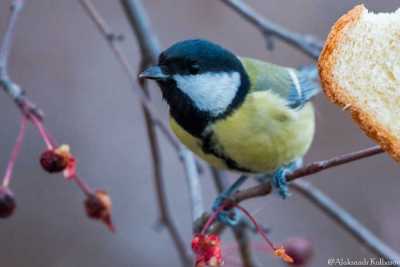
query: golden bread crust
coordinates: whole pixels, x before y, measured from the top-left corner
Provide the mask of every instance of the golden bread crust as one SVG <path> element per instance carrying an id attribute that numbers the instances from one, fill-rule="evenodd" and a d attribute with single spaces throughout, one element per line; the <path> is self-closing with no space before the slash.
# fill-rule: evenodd
<path id="1" fill-rule="evenodd" d="M 340 43 L 345 41 L 344 31 L 356 23 L 366 9 L 363 5 L 358 5 L 340 18 L 331 29 L 318 62 L 319 73 L 324 93 L 328 96 L 329 99 L 351 113 L 353 119 L 368 136 L 373 139 L 396 160 L 400 162 L 400 141 L 375 119 L 371 114 L 364 110 L 361 104 L 345 90 L 338 85 L 333 76 L 333 71 L 336 61 L 336 52 Z"/>

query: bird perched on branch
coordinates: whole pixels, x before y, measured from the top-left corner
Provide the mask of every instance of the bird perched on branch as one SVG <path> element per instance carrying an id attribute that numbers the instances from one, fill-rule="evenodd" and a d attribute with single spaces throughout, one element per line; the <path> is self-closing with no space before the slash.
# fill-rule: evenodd
<path id="1" fill-rule="evenodd" d="M 160 54 L 158 65 L 150 67 L 141 73 L 138 77 L 157 81 L 163 95 L 170 108 L 170 126 L 180 141 L 201 158 L 217 168 L 232 170 L 247 174 L 251 173 L 266 174 L 280 190 L 281 195 L 285 197 L 287 193 L 285 175 L 296 166 L 310 147 L 313 139 L 315 126 L 313 105 L 308 101 L 320 90 L 318 86 L 304 74 L 294 69 L 279 66 L 249 58 L 241 58 L 220 46 L 205 40 L 198 39 L 178 42 Z"/>

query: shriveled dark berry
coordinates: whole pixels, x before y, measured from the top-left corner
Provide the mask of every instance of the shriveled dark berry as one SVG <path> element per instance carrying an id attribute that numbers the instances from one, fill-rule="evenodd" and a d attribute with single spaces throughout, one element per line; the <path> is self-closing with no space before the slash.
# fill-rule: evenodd
<path id="1" fill-rule="evenodd" d="M 100 190 L 97 190 L 94 194 L 90 194 L 85 201 L 85 206 L 88 217 L 93 219 L 100 220 L 107 225 L 110 230 L 114 232 L 114 228 L 112 224 L 111 217 L 111 212 L 112 204 L 111 199 L 108 194 L 104 191 Z"/>
<path id="2" fill-rule="evenodd" d="M 285 245 L 286 253 L 293 258 L 294 262 L 288 265 L 293 266 L 306 266 L 309 262 L 312 257 L 313 253 L 313 247 L 311 241 L 308 240 L 303 238 L 291 238 L 285 242 Z"/>
<path id="3" fill-rule="evenodd" d="M 51 173 L 56 173 L 64 171 L 67 168 L 69 159 L 65 154 L 60 153 L 53 149 L 51 149 L 44 151 L 41 155 L 40 159 L 40 163 L 43 169 L 48 172 Z"/>
<path id="4" fill-rule="evenodd" d="M 0 187 L 0 218 L 7 218 L 11 216 L 14 212 L 16 207 L 16 203 L 15 200 L 14 195 L 10 189 L 5 187 Z"/>

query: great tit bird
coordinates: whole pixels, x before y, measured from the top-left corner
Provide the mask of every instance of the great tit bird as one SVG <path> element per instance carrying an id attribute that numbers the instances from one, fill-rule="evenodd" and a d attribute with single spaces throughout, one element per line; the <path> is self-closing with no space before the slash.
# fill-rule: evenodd
<path id="1" fill-rule="evenodd" d="M 150 67 L 140 74 L 140 78 L 151 79 L 156 81 L 170 109 L 170 126 L 180 141 L 201 158 L 217 168 L 233 170 L 243 173 L 255 173 L 270 174 L 275 185 L 280 188 L 281 195 L 287 196 L 285 174 L 300 161 L 311 145 L 315 129 L 314 109 L 309 100 L 319 91 L 319 87 L 304 74 L 294 69 L 279 66 L 249 58 L 239 57 L 221 46 L 206 40 L 197 39 L 178 42 L 160 54 L 158 65 Z"/>

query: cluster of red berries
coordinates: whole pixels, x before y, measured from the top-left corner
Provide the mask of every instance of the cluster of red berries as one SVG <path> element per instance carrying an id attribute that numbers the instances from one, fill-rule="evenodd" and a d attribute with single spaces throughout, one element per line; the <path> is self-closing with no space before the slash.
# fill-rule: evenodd
<path id="1" fill-rule="evenodd" d="M 41 154 L 39 162 L 43 169 L 47 172 L 52 174 L 57 173 L 63 173 L 64 177 L 69 180 L 74 181 L 86 196 L 85 205 L 86 212 L 89 218 L 100 220 L 107 225 L 110 230 L 115 231 L 111 219 L 111 212 L 112 204 L 109 196 L 104 190 L 92 190 L 77 174 L 76 166 L 77 162 L 75 158 L 71 153 L 68 145 L 57 146 L 45 128 L 40 118 L 33 115 L 26 116 L 24 115 L 22 119 L 19 133 L 3 180 L 2 186 L 0 186 L 0 218 L 5 218 L 9 217 L 14 213 L 16 206 L 14 195 L 9 187 L 12 176 L 13 169 L 23 141 L 25 133 L 27 121 L 31 121 L 39 131 L 47 147 L 45 151 Z"/>
<path id="2" fill-rule="evenodd" d="M 222 205 L 219 209 L 213 212 L 208 219 L 200 233 L 195 234 L 193 237 L 191 246 L 196 257 L 195 262 L 195 267 L 204 267 L 208 266 L 213 267 L 219 267 L 223 265 L 223 258 L 222 254 L 221 241 L 218 235 L 206 233 L 218 217 L 218 213 L 228 209 Z M 300 238 L 290 239 L 285 243 L 285 246 L 276 246 L 272 243 L 251 214 L 244 208 L 238 205 L 231 205 L 229 208 L 235 207 L 245 214 L 255 226 L 256 230 L 271 248 L 274 256 L 281 258 L 285 263 L 291 266 L 305 266 L 309 261 L 313 253 L 311 244 L 308 240 Z"/>
<path id="3" fill-rule="evenodd" d="M 195 234 L 192 240 L 192 249 L 196 256 L 195 267 L 203 267 L 207 266 L 216 267 L 222 266 L 223 262 L 221 244 L 221 240 L 217 235 L 209 234 L 210 235 L 204 234 Z"/>
<path id="4" fill-rule="evenodd" d="M 213 267 L 220 267 L 224 264 L 222 253 L 221 241 L 218 235 L 212 234 L 194 234 L 192 241 L 192 250 L 196 256 L 195 263 L 195 267 L 204 267 L 208 266 Z M 305 267 L 309 263 L 313 253 L 313 248 L 311 243 L 308 239 L 300 238 L 294 238 L 288 239 L 282 247 L 275 249 L 273 253 L 274 255 L 282 258 L 284 262 L 290 266 Z"/>

